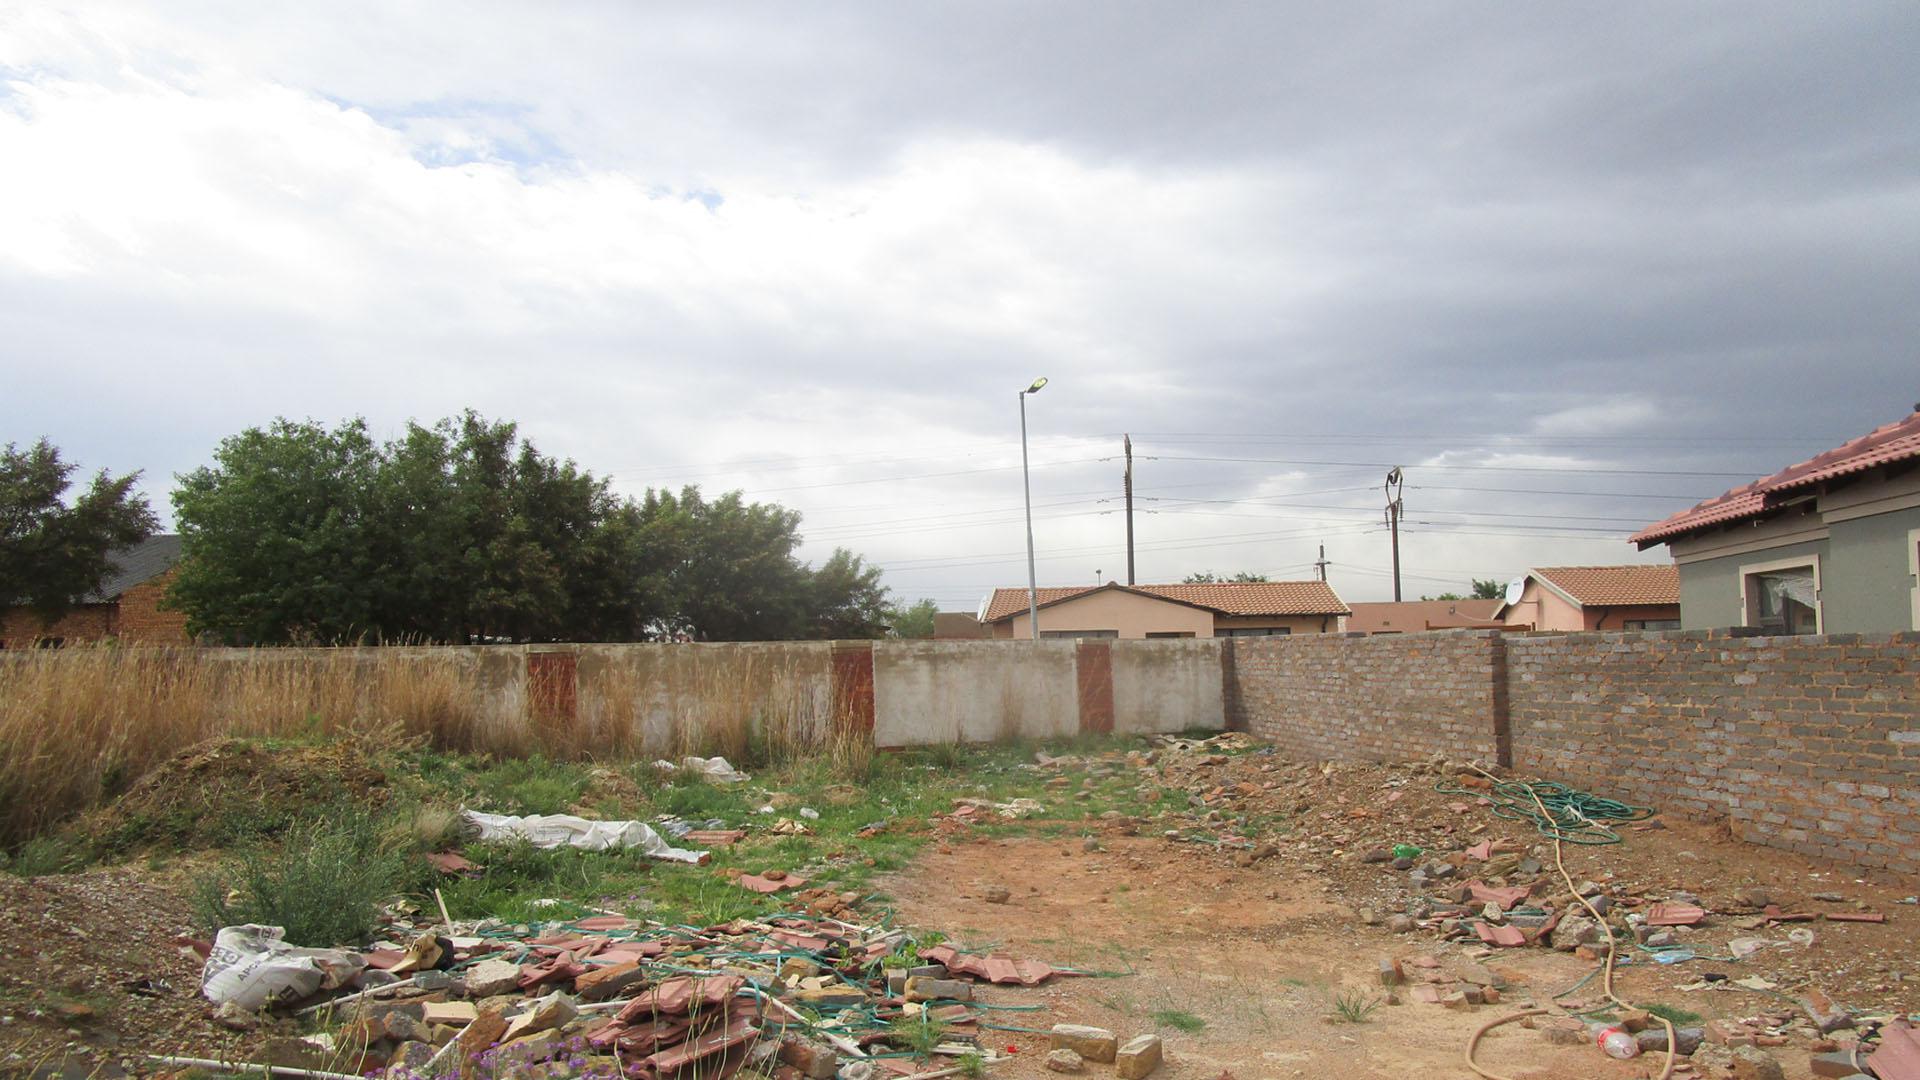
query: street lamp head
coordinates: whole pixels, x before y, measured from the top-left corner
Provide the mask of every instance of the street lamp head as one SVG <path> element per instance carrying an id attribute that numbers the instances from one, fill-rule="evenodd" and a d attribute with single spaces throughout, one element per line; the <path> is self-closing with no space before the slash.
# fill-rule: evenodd
<path id="1" fill-rule="evenodd" d="M 1048 380 L 1046 377 L 1040 377 L 1035 380 L 1030 387 L 1023 391 L 1023 394 L 1033 394 L 1038 392 L 1047 384 Z"/>

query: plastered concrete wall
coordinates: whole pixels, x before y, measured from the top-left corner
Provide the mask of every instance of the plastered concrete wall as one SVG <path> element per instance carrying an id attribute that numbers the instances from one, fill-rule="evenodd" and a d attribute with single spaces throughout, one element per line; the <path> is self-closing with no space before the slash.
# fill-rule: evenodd
<path id="1" fill-rule="evenodd" d="M 1111 659 L 1115 733 L 1134 734 L 1174 732 L 1190 728 L 1223 729 L 1225 722 L 1221 653 L 1227 639 L 1196 640 L 1112 641 Z"/>
<path id="2" fill-rule="evenodd" d="M 1073 735 L 1080 725 L 1074 640 L 1012 641 L 882 641 L 873 645 L 875 746 L 893 747 L 953 742 L 982 742 L 1005 738 Z"/>
<path id="3" fill-rule="evenodd" d="M 831 642 L 777 642 L 773 643 L 630 644 L 566 646 L 577 656 L 580 719 L 598 730 L 629 732 L 646 748 L 672 748 L 707 726 L 742 725 L 745 730 L 764 732 L 777 727 L 800 739 L 818 739 L 826 734 L 832 697 Z"/>

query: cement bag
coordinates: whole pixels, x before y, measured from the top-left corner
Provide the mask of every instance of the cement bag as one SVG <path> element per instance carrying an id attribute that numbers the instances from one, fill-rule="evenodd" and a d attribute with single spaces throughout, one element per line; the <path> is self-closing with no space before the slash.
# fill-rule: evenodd
<path id="1" fill-rule="evenodd" d="M 283 928 L 248 924 L 219 930 L 202 972 L 202 994 L 216 1005 L 230 1001 L 250 1011 L 271 1005 L 304 999 L 323 989 L 337 988 L 357 977 L 366 964 L 363 956 L 343 950 L 297 948 L 283 943 Z"/>
<path id="2" fill-rule="evenodd" d="M 701 758 L 696 756 L 688 756 L 682 760 L 682 767 L 711 783 L 729 784 L 743 782 L 749 779 L 748 775 L 735 770 L 724 757 Z"/>
<path id="3" fill-rule="evenodd" d="M 595 851 L 617 848 L 638 848 L 654 858 L 693 864 L 706 863 L 709 853 L 672 847 L 648 825 L 638 821 L 592 820 L 570 815 L 505 816 L 463 809 L 463 817 L 478 830 L 478 837 L 482 842 L 524 838 L 543 850 L 565 846 Z"/>

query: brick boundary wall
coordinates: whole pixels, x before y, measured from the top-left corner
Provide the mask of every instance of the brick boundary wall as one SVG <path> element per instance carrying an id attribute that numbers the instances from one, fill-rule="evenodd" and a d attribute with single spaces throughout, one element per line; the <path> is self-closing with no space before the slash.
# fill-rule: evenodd
<path id="1" fill-rule="evenodd" d="M 1294 757 L 1311 760 L 1381 761 L 1404 760 L 1445 752 L 1449 757 L 1501 761 L 1501 746 L 1492 720 L 1496 712 L 1495 654 L 1504 645 L 1497 631 L 1372 636 L 1331 634 L 1225 639 L 1232 656 L 1224 660 L 1228 728 L 1253 733 Z"/>
<path id="2" fill-rule="evenodd" d="M 1920 633 L 1765 638 L 1740 630 L 1570 634 L 1458 631 L 1363 638 L 1331 635 L 1230 640 L 1221 664 L 1229 728 L 1251 732 L 1301 760 L 1417 760 L 1437 752 L 1511 765 L 1516 771 L 1695 816 L 1725 819 L 1743 840 L 1858 864 L 1920 874 Z"/>
<path id="3" fill-rule="evenodd" d="M 1515 768 L 1628 799 L 1727 821 L 1737 836 L 1756 843 L 1908 873 L 1920 873 L 1920 633 L 1765 638 L 1703 631 L 1517 637 L 1507 644 Z"/>

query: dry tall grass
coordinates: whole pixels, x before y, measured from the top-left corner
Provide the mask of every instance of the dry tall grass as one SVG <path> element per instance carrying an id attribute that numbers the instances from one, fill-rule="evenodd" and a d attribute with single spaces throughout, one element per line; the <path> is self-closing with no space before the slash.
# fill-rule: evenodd
<path id="1" fill-rule="evenodd" d="M 818 751 L 825 745 L 827 730 L 824 671 L 811 678 L 800 655 L 789 649 L 702 645 L 618 651 L 592 681 L 582 680 L 581 699 L 580 722 L 590 727 L 579 734 L 596 747 L 620 747 L 625 757 L 662 756 L 676 760 L 689 755 L 724 756 L 734 763 L 784 763 Z"/>
<path id="2" fill-rule="evenodd" d="M 783 763 L 823 751 L 842 767 L 861 767 L 872 751 L 864 733 L 834 735 L 821 680 L 796 650 L 714 646 L 644 646 L 609 651 L 594 676 L 580 678 L 579 706 L 571 717 L 532 716 L 524 691 L 524 664 L 517 652 L 430 647 L 235 650 L 97 646 L 0 654 L 0 847 L 10 847 L 115 793 L 185 747 L 216 736 L 412 740 L 446 751 L 622 761 L 652 756 L 723 755 L 738 763 Z"/>

